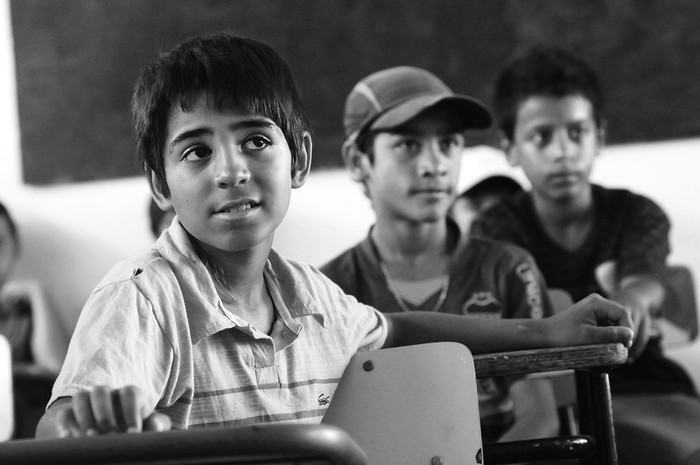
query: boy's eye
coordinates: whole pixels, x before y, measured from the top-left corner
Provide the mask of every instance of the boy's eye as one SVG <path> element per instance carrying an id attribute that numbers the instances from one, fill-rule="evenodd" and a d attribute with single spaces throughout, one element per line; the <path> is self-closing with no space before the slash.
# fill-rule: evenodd
<path id="1" fill-rule="evenodd" d="M 267 138 L 258 134 L 247 139 L 243 144 L 245 149 L 252 150 L 261 150 L 266 148 L 271 145 L 271 141 Z"/>
<path id="2" fill-rule="evenodd" d="M 553 136 L 552 130 L 541 130 L 543 129 L 533 132 L 530 138 L 533 144 L 540 148 L 546 147 L 551 143 Z"/>
<path id="3" fill-rule="evenodd" d="M 209 148 L 203 145 L 194 145 L 196 146 L 189 147 L 183 152 L 182 159 L 189 162 L 194 162 L 206 158 L 210 156 L 212 152 Z"/>
<path id="4" fill-rule="evenodd" d="M 464 144 L 463 137 L 456 135 L 455 136 L 451 136 L 443 138 L 440 142 L 441 150 L 445 153 L 451 153 L 456 149 L 460 149 Z"/>
<path id="5" fill-rule="evenodd" d="M 412 153 L 418 152 L 420 149 L 420 144 L 417 140 L 411 139 L 401 139 L 396 144 L 398 148 L 404 151 Z"/>
<path id="6" fill-rule="evenodd" d="M 576 125 L 568 128 L 568 136 L 572 141 L 576 142 L 580 142 L 583 137 L 587 132 L 587 128 L 581 125 Z"/>

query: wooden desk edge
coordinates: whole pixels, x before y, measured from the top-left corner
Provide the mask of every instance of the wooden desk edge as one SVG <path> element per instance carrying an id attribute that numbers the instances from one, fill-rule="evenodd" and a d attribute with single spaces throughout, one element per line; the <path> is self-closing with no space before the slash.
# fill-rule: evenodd
<path id="1" fill-rule="evenodd" d="M 626 346 L 618 343 L 600 344 L 538 349 L 477 355 L 473 356 L 477 378 L 485 378 L 532 373 L 539 373 L 575 369 L 581 369 L 608 368 L 625 363 L 628 355 Z"/>

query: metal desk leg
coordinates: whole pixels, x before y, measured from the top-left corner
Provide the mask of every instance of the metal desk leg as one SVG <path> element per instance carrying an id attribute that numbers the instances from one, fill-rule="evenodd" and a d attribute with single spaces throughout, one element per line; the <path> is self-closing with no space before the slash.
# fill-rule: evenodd
<path id="1" fill-rule="evenodd" d="M 582 459 L 581 463 L 585 465 L 617 465 L 617 455 L 613 422 L 612 405 L 608 372 L 593 370 L 577 370 L 575 375 L 578 398 L 579 418 L 581 433 L 592 437 L 596 443 L 595 452 L 592 456 Z"/>

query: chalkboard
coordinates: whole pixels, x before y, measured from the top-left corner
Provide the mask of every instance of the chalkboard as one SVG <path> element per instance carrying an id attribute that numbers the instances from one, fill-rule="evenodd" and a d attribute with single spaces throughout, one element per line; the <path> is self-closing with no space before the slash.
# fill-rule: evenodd
<path id="1" fill-rule="evenodd" d="M 42 185 L 138 175 L 128 108 L 133 84 L 141 69 L 161 51 L 196 33 L 226 30 L 263 40 L 276 48 L 291 65 L 302 92 L 315 135 L 314 167 L 339 167 L 342 136 L 341 114 L 344 100 L 352 85 L 366 74 L 385 67 L 404 64 L 424 67 L 437 73 L 452 89 L 489 101 L 491 84 L 502 63 L 526 45 L 538 42 L 559 44 L 582 56 L 599 72 L 608 98 L 610 143 L 659 140 L 700 135 L 700 79 L 700 30 L 696 26 L 700 4 L 694 0 L 614 0 L 526 0 L 452 1 L 446 0 L 11 0 L 24 178 L 26 183 Z M 494 143 L 492 130 L 471 135 L 469 143 Z"/>

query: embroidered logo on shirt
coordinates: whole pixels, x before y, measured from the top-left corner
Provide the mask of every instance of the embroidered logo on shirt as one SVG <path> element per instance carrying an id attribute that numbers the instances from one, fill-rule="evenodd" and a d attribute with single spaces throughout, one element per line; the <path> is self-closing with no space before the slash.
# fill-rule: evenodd
<path id="1" fill-rule="evenodd" d="M 321 393 L 318 397 L 318 402 L 319 406 L 327 406 L 330 402 L 330 396 L 326 395 L 325 393 Z"/>
<path id="2" fill-rule="evenodd" d="M 499 308 L 501 304 L 495 297 L 491 291 L 479 291 L 472 293 L 471 297 L 462 305 L 462 314 L 478 314 L 482 316 L 491 316 L 498 317 L 500 313 Z"/>
<path id="3" fill-rule="evenodd" d="M 516 273 L 518 276 L 526 286 L 527 301 L 530 308 L 530 317 L 534 319 L 538 319 L 543 317 L 542 300 L 541 302 L 540 289 L 535 274 L 528 263 L 521 263 L 516 269 Z"/>

